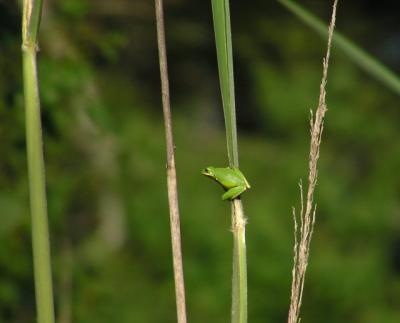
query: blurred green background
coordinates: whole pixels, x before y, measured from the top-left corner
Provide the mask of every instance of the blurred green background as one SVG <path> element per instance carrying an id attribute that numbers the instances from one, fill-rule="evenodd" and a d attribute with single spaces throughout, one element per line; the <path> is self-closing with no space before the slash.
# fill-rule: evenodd
<path id="1" fill-rule="evenodd" d="M 49 209 L 57 315 L 59 323 L 175 322 L 175 310 L 165 171 L 165 150 L 153 2 L 149 0 L 48 0 L 45 4 L 42 22 L 39 60 Z M 400 158 L 399 97 L 356 67 L 345 55 L 333 48 L 327 91 L 328 111 L 322 145 L 316 199 L 318 205 L 317 220 L 303 302 L 302 323 L 351 323 L 400 322 Z M 309 139 L 309 110 L 317 105 L 326 42 L 275 1 L 231 1 L 231 5 L 241 167 L 252 185 L 252 190 L 243 195 L 247 220 L 249 322 L 286 322 L 290 293 L 293 240 L 292 206 L 299 206 L 298 181 L 307 178 Z M 190 322 L 229 322 L 230 312 L 231 259 L 232 249 L 229 204 L 221 201 L 222 189 L 201 176 L 199 170 L 208 165 L 225 166 L 227 161 L 210 6 L 210 1 L 166 0 L 166 27 L 177 164 L 188 315 Z M 20 12 L 17 1 L 0 1 L 0 322 L 17 323 L 34 322 L 35 311 L 28 201 L 20 49 Z M 396 72 L 400 72 L 400 34 L 395 1 L 339 1 L 337 24 L 339 30 L 373 54 Z M 300 1 L 325 21 L 329 21 L 332 1 Z"/>

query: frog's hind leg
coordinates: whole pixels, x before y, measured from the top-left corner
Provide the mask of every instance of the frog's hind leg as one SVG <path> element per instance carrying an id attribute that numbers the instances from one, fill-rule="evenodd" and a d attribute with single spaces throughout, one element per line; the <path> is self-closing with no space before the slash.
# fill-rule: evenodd
<path id="1" fill-rule="evenodd" d="M 230 189 L 223 194 L 222 197 L 223 200 L 233 200 L 242 194 L 244 190 L 243 191 L 243 187 L 242 187 L 238 186 L 240 187 L 235 187 Z"/>

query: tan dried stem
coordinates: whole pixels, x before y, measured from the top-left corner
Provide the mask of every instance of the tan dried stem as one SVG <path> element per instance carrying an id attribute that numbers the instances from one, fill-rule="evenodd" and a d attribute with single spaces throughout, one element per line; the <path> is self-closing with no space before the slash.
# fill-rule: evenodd
<path id="1" fill-rule="evenodd" d="M 186 315 L 185 294 L 181 244 L 180 221 L 178 200 L 177 181 L 174 152 L 174 146 L 172 130 L 172 121 L 170 107 L 170 100 L 169 85 L 167 61 L 166 48 L 163 6 L 163 0 L 155 0 L 156 17 L 159 58 L 161 82 L 162 100 L 166 136 L 167 156 L 167 177 L 168 195 L 170 214 L 170 223 L 172 246 L 173 262 L 177 312 L 178 323 L 186 323 L 187 319 Z"/>
<path id="2" fill-rule="evenodd" d="M 324 117 L 327 110 L 326 101 L 326 88 L 329 62 L 332 39 L 336 17 L 337 0 L 334 1 L 331 20 L 328 32 L 328 42 L 326 55 L 323 61 L 323 74 L 320 86 L 320 93 L 318 105 L 315 116 L 311 110 L 310 127 L 311 141 L 310 145 L 309 164 L 308 189 L 304 206 L 303 190 L 302 183 L 299 183 L 301 202 L 301 210 L 298 216 L 300 219 L 300 229 L 299 231 L 296 212 L 293 207 L 294 231 L 294 260 L 292 276 L 291 298 L 288 319 L 288 323 L 296 323 L 300 322 L 300 312 L 306 271 L 309 259 L 310 245 L 315 222 L 316 207 L 313 201 L 314 193 L 318 175 L 317 166 L 323 129 Z"/>

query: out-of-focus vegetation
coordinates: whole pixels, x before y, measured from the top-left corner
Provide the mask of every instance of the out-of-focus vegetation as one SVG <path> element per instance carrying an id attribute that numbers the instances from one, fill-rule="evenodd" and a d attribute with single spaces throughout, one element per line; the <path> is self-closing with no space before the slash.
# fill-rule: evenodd
<path id="1" fill-rule="evenodd" d="M 56 304 L 59 322 L 174 322 L 175 312 L 165 176 L 165 156 L 153 7 L 152 1 L 69 0 L 46 2 L 42 23 L 39 61 L 44 130 Z M 327 91 L 328 110 L 322 147 L 317 192 L 318 213 L 303 304 L 303 322 L 338 322 L 389 323 L 400 321 L 400 181 L 397 172 L 400 161 L 398 96 L 362 72 L 338 50 L 334 48 Z M 297 182 L 307 171 L 309 109 L 317 104 L 322 58 L 327 43 L 275 2 L 259 0 L 251 3 L 231 1 L 231 5 L 241 166 L 253 188 L 243 196 L 248 218 L 247 232 L 249 296 L 249 319 L 253 322 L 282 322 L 286 321 L 291 279 L 293 226 L 290 207 L 299 201 Z M 199 172 L 205 165 L 227 165 L 210 5 L 208 1 L 191 2 L 172 0 L 166 3 L 166 27 L 181 212 L 183 248 L 189 320 L 193 322 L 225 322 L 230 318 L 231 238 L 228 205 L 220 200 L 221 190 L 201 177 Z M 28 202 L 20 50 L 20 12 L 16 2 L 0 3 L 0 243 L 0 322 L 21 323 L 34 321 L 34 295 Z M 398 23 L 393 4 L 370 1 L 348 1 L 338 4 L 337 28 L 399 73 Z M 302 1 L 302 3 L 327 21 L 330 14 L 330 2 Z"/>

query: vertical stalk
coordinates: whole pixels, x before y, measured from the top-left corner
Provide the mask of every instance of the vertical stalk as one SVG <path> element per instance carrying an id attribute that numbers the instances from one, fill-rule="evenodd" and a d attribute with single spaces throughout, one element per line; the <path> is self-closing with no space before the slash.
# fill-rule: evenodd
<path id="1" fill-rule="evenodd" d="M 180 222 L 177 185 L 177 181 L 174 152 L 174 146 L 172 130 L 172 121 L 170 107 L 170 100 L 168 72 L 166 49 L 163 4 L 163 0 L 155 0 L 156 19 L 160 72 L 161 81 L 162 101 L 165 127 L 167 156 L 167 179 L 168 195 L 170 214 L 170 223 L 172 246 L 176 301 L 178 323 L 187 323 L 186 315 L 185 294 L 181 245 Z"/>
<path id="2" fill-rule="evenodd" d="M 305 276 L 309 260 L 310 250 L 310 245 L 314 228 L 316 213 L 316 206 L 314 202 L 314 194 L 317 182 L 318 174 L 318 162 L 320 154 L 320 148 L 324 124 L 325 115 L 327 111 L 326 96 L 326 90 L 329 62 L 336 17 L 337 4 L 338 0 L 334 0 L 330 25 L 328 29 L 328 43 L 325 57 L 323 60 L 323 69 L 318 106 L 314 114 L 311 110 L 310 131 L 311 138 L 309 156 L 309 163 L 308 186 L 305 198 L 303 198 L 303 188 L 300 181 L 301 209 L 298 215 L 293 207 L 294 231 L 294 260 L 292 272 L 292 282 L 290 302 L 288 317 L 288 323 L 300 323 L 300 313 L 305 280 Z M 300 218 L 300 228 L 298 231 L 297 216 Z"/>
<path id="3" fill-rule="evenodd" d="M 22 37 L 24 93 L 24 97 L 26 113 L 26 132 L 28 163 L 29 185 L 32 228 L 32 236 L 35 284 L 37 315 L 37 321 L 40 323 L 54 323 L 54 311 L 52 285 L 50 255 L 50 250 L 48 226 L 44 162 L 42 142 L 42 135 L 40 113 L 40 105 L 37 72 L 36 56 L 37 50 L 37 37 L 40 21 L 42 2 L 41 0 L 24 0 L 23 8 Z"/>
<path id="4" fill-rule="evenodd" d="M 230 167 L 239 167 L 236 121 L 233 66 L 232 44 L 231 31 L 229 0 L 212 0 L 212 7 L 219 74 L 221 91 L 223 106 L 226 131 L 228 158 Z M 247 323 L 247 274 L 246 253 L 245 230 L 246 221 L 243 210 L 241 199 L 236 199 L 231 202 L 232 229 L 234 242 L 233 256 L 232 298 L 231 323 Z"/>
<path id="5" fill-rule="evenodd" d="M 232 317 L 231 319 L 232 323 L 243 323 L 247 322 L 247 273 L 246 252 L 245 229 L 246 222 L 241 201 L 236 198 L 232 203 L 232 230 L 234 239 L 233 256 L 233 266 L 232 289 Z"/>

